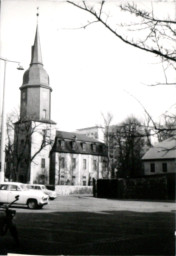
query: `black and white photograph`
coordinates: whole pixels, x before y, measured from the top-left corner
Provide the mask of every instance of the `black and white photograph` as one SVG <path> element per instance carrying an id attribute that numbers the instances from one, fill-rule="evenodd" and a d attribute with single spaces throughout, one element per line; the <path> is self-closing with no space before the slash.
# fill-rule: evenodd
<path id="1" fill-rule="evenodd" d="M 0 255 L 139 255 L 175 255 L 175 211 L 176 135 L 176 0 L 170 0 L 53 0 L 0 0 Z"/>

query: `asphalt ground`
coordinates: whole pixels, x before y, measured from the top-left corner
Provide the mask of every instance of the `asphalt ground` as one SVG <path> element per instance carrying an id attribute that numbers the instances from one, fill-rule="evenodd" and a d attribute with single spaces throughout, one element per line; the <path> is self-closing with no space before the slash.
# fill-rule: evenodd
<path id="1" fill-rule="evenodd" d="M 58 198 L 40 210 L 30 210 L 24 207 L 15 207 L 17 213 L 15 221 L 18 229 L 21 246 L 17 247 L 9 233 L 5 236 L 0 238 L 0 255 L 5 255 L 8 253 L 47 255 L 175 255 L 175 202 L 157 202 L 121 200 L 117 200 L 94 198 L 90 196 L 64 196 Z"/>

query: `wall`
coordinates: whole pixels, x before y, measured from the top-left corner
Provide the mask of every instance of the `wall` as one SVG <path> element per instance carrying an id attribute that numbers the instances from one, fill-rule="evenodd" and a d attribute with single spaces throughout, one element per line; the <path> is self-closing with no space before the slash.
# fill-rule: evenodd
<path id="1" fill-rule="evenodd" d="M 101 179 L 97 181 L 97 197 L 106 198 L 128 199 L 146 199 L 151 200 L 151 199 L 155 200 L 172 199 L 173 195 L 173 189 L 169 193 L 169 189 L 172 185 L 173 188 L 175 184 L 175 179 L 174 177 L 170 177 L 170 182 L 165 174 L 160 176 L 147 177 L 132 179 L 127 179 L 101 180 Z"/>
<path id="2" fill-rule="evenodd" d="M 55 188 L 55 190 L 58 196 L 59 195 L 65 196 L 67 195 L 82 194 L 87 194 L 92 195 L 92 186 L 62 186 L 56 185 Z"/>

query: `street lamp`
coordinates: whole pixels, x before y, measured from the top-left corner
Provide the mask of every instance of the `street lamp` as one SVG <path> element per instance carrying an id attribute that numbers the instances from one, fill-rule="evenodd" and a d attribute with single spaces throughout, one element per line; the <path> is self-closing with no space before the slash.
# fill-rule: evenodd
<path id="1" fill-rule="evenodd" d="M 0 60 L 4 61 L 4 70 L 3 87 L 3 91 L 2 96 L 3 94 L 2 101 L 1 118 L 1 153 L 0 158 L 1 162 L 0 167 L 0 182 L 4 182 L 4 177 L 5 159 L 5 127 L 6 123 L 5 106 L 5 93 L 6 75 L 6 64 L 9 62 L 16 63 L 18 64 L 17 69 L 20 70 L 24 70 L 24 69 L 20 64 L 20 62 L 11 60 L 4 58 L 0 57 Z"/>

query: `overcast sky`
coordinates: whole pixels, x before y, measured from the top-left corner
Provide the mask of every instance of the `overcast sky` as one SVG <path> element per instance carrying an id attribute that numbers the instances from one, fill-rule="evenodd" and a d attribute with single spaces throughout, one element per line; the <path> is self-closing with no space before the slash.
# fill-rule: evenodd
<path id="1" fill-rule="evenodd" d="M 69 131 L 81 128 L 102 124 L 101 112 L 105 114 L 109 111 L 113 116 L 113 124 L 117 124 L 129 116 L 133 115 L 141 119 L 145 117 L 144 111 L 140 104 L 135 100 L 135 96 L 142 103 L 153 118 L 157 120 L 163 113 L 171 108 L 176 102 L 175 86 L 159 86 L 153 87 L 145 85 L 165 80 L 161 65 L 157 64 L 159 61 L 155 56 L 143 52 L 125 44 L 120 41 L 100 24 L 96 23 L 84 29 L 76 29 L 86 24 L 88 20 L 91 20 L 91 16 L 65 2 L 59 1 L 43 1 L 3 0 L 1 8 L 1 56 L 7 59 L 21 61 L 26 71 L 29 66 L 31 58 L 31 46 L 33 45 L 36 27 L 36 9 L 39 5 L 39 29 L 43 61 L 44 67 L 49 75 L 50 79 L 50 85 L 53 89 L 52 96 L 52 120 L 57 122 L 57 127 L 62 130 Z M 20 101 L 20 92 L 19 88 L 22 84 L 23 71 L 16 71 L 16 64 L 8 63 L 6 75 L 6 113 L 18 108 Z M 155 9 L 159 12 L 176 17 L 175 12 L 175 5 L 173 1 L 155 2 L 154 0 L 153 4 Z M 116 16 L 115 7 L 120 1 L 112 1 L 108 6 L 108 11 L 112 18 Z M 130 22 L 130 16 L 125 16 L 118 13 L 118 20 L 126 18 Z M 1 88 L 2 90 L 3 68 L 3 63 L 1 60 Z M 150 1 L 141 1 L 144 8 L 149 5 Z"/>

